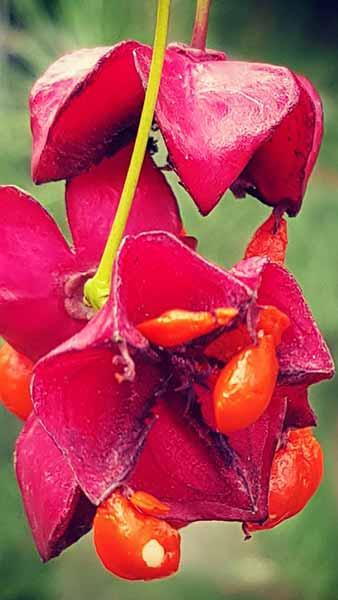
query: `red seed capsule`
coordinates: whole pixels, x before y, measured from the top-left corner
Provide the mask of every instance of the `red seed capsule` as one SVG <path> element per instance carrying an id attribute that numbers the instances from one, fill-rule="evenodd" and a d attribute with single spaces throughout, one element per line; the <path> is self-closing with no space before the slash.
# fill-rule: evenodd
<path id="1" fill-rule="evenodd" d="M 254 523 L 246 523 L 245 529 L 250 532 L 272 528 L 301 511 L 315 493 L 321 481 L 323 472 L 323 454 L 320 444 L 313 435 L 311 428 L 305 428 L 288 432 L 286 445 L 278 450 L 275 454 L 271 471 L 269 491 L 269 518 L 261 525 Z"/>
<path id="2" fill-rule="evenodd" d="M 97 553 L 106 568 L 115 575 L 130 580 L 149 580 L 168 576 L 176 572 L 179 566 L 180 556 L 180 536 L 176 529 L 163 520 L 142 513 L 129 500 L 119 493 L 115 493 L 99 507 L 94 520 L 94 541 Z M 157 506 L 161 503 L 157 500 Z"/>

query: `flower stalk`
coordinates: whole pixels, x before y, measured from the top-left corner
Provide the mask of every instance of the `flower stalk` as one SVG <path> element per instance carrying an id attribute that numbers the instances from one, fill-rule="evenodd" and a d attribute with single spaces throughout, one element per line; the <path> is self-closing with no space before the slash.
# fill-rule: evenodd
<path id="1" fill-rule="evenodd" d="M 109 296 L 114 260 L 122 239 L 128 219 L 143 163 L 150 130 L 153 120 L 160 84 L 164 60 L 168 29 L 170 8 L 170 0 L 158 0 L 157 18 L 149 78 L 137 134 L 131 159 L 116 215 L 99 265 L 94 277 L 87 281 L 84 288 L 85 302 L 97 309 L 101 308 Z"/>
<path id="2" fill-rule="evenodd" d="M 201 50 L 205 50 L 208 30 L 209 13 L 212 0 L 197 0 L 196 13 L 192 36 L 191 45 L 193 47 Z"/>

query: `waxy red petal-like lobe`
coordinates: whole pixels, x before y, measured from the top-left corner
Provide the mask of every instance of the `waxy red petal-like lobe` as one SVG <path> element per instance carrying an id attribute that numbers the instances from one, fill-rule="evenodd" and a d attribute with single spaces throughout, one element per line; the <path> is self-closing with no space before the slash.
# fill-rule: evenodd
<path id="1" fill-rule="evenodd" d="M 230 273 L 213 265 L 199 256 L 171 234 L 162 232 L 153 232 L 127 237 L 121 247 L 113 278 L 113 290 L 116 301 L 116 312 L 119 322 L 124 321 L 124 328 L 128 322 L 134 326 L 146 320 L 158 316 L 167 310 L 180 309 L 195 311 L 209 311 L 221 307 L 232 307 L 244 312 L 251 299 L 251 291 Z"/>
<path id="2" fill-rule="evenodd" d="M 121 373 L 122 357 L 118 346 L 112 342 L 114 335 L 111 305 L 107 304 L 82 331 L 39 362 L 35 369 L 32 382 L 32 398 L 36 413 L 69 462 L 83 491 L 94 504 L 100 504 L 125 478 L 134 465 L 152 421 L 150 410 L 156 386 L 161 382 L 157 368 L 140 358 L 135 357 L 135 377 L 133 381 L 119 381 L 116 375 Z"/>
<path id="3" fill-rule="evenodd" d="M 169 45 L 168 49 L 173 50 L 184 57 L 189 59 L 193 62 L 199 64 L 204 62 L 215 61 L 223 61 L 228 59 L 228 56 L 222 51 L 211 49 L 206 49 L 202 50 L 197 48 L 194 48 L 186 44 L 182 43 L 174 42 Z"/>
<path id="4" fill-rule="evenodd" d="M 231 306 L 244 310 L 250 301 L 251 293 L 237 278 L 206 262 L 171 234 L 155 233 L 126 237 L 116 259 L 111 297 L 105 306 L 82 331 L 37 364 L 32 383 L 32 394 L 35 411 L 45 427 L 67 458 L 82 489 L 93 503 L 99 503 L 116 487 L 122 483 L 135 463 L 152 422 L 150 410 L 160 386 L 164 384 L 162 377 L 167 377 L 167 371 L 161 372 L 145 338 L 134 328 L 136 324 L 173 306 L 194 310 L 207 310 L 221 306 Z M 115 377 L 122 372 L 130 381 L 121 381 Z M 125 341 L 132 345 L 127 349 Z"/>
<path id="5" fill-rule="evenodd" d="M 30 96 L 31 125 L 33 138 L 32 176 L 36 183 L 69 178 L 82 172 L 121 144 L 121 133 L 137 124 L 144 96 L 143 88 L 135 68 L 133 58 L 133 50 L 142 46 L 138 42 L 126 41 L 111 47 L 103 47 L 79 50 L 62 57 L 50 66 L 41 78 L 35 83 Z"/>
<path id="6" fill-rule="evenodd" d="M 0 333 L 16 350 L 36 361 L 84 327 L 90 315 L 90 310 L 83 305 L 83 283 L 97 265 L 104 247 L 116 208 L 131 149 L 123 149 L 112 158 L 106 160 L 87 174 L 76 178 L 69 183 L 67 192 L 68 216 L 75 247 L 75 253 L 68 245 L 54 221 L 44 208 L 25 192 L 13 186 L 0 186 L 0 211 L 7 216 L 0 223 Z M 150 228 L 167 230 L 180 236 L 182 225 L 176 201 L 162 174 L 157 171 L 150 158 L 146 157 L 136 195 L 134 207 L 129 218 L 127 230 L 136 233 Z"/>
<path id="7" fill-rule="evenodd" d="M 266 411 L 258 421 L 246 429 L 241 431 L 235 432 L 228 436 L 228 443 L 237 454 L 242 464 L 243 472 L 247 471 L 247 479 L 249 488 L 256 510 L 256 520 L 260 520 L 262 514 L 267 514 L 268 510 L 268 495 L 271 466 L 275 451 L 279 441 L 286 413 L 286 402 L 284 397 L 273 396 Z"/>
<path id="8" fill-rule="evenodd" d="M 263 258 L 252 258 L 241 261 L 231 271 L 257 293 L 257 303 L 261 305 L 274 305 L 286 314 L 289 318 L 291 323 L 289 328 L 284 332 L 282 341 L 278 348 L 278 354 L 280 369 L 280 379 L 283 384 L 298 384 L 303 383 L 307 385 L 331 377 L 334 372 L 334 364 L 328 348 L 320 332 L 306 303 L 301 290 L 293 276 L 284 268 Z"/>
<path id="9" fill-rule="evenodd" d="M 133 145 L 132 143 L 109 158 L 104 159 L 98 166 L 94 166 L 86 173 L 76 177 L 67 183 L 66 196 L 67 212 L 75 248 L 78 256 L 93 264 L 98 264 L 116 212 L 131 156 Z M 180 234 L 182 225 L 176 200 L 162 173 L 157 169 L 150 156 L 146 155 L 143 165 L 140 178 L 125 232 L 125 234 L 135 234 L 141 231 L 160 230 L 168 231 L 176 235 Z"/>
<path id="10" fill-rule="evenodd" d="M 160 403 L 156 408 L 158 419 L 149 433 L 145 446 L 134 471 L 128 483 L 135 491 L 142 490 L 152 494 L 170 506 L 170 513 L 164 517 L 173 521 L 218 520 L 242 520 L 246 514 L 251 514 L 254 521 L 266 518 L 269 475 L 274 452 L 281 433 L 285 412 L 285 401 L 279 398 L 275 399 L 261 418 L 252 426 L 227 438 L 203 426 L 200 420 L 188 415 L 184 415 L 184 403 L 181 398 L 170 397 Z"/>
<path id="11" fill-rule="evenodd" d="M 296 77 L 299 84 L 312 100 L 315 112 L 315 124 L 314 133 L 311 151 L 307 161 L 305 172 L 305 185 L 311 174 L 319 153 L 323 135 L 323 108 L 321 99 L 317 91 L 313 85 L 305 76 L 297 74 Z"/>
<path id="12" fill-rule="evenodd" d="M 76 259 L 53 220 L 40 204 L 23 191 L 13 186 L 2 186 L 0 190 L 0 211 L 5 217 L 0 224 L 0 333 L 17 351 L 21 352 L 34 361 L 80 329 L 84 322 L 72 319 L 66 311 L 64 304 L 64 285 L 66 275 L 78 270 Z"/>
<path id="13" fill-rule="evenodd" d="M 322 137 L 322 110 L 320 98 L 311 83 L 304 78 L 295 76 L 300 89 L 300 94 L 297 106 L 291 111 L 274 132 L 271 138 L 259 148 L 237 181 L 233 190 L 237 195 L 242 196 L 247 191 L 268 205 L 277 206 L 283 206 L 290 216 L 294 216 L 299 212 L 308 179 L 311 173 L 319 151 Z"/>
<path id="14" fill-rule="evenodd" d="M 279 217 L 273 213 L 262 224 L 254 233 L 245 251 L 245 259 L 255 256 L 265 256 L 272 261 L 284 265 L 288 241 L 287 226 L 287 222 L 283 217 Z"/>
<path id="15" fill-rule="evenodd" d="M 306 385 L 294 385 L 290 386 L 280 385 L 275 388 L 274 395 L 282 399 L 283 397 L 287 402 L 287 409 L 284 424 L 284 429 L 293 428 L 303 428 L 316 426 L 317 422 L 316 416 L 312 408 L 309 403 L 308 396 L 308 390 Z"/>
<path id="16" fill-rule="evenodd" d="M 73 473 L 59 450 L 35 417 L 31 416 L 21 433 L 16 444 L 15 462 L 16 472 L 25 510 L 39 554 L 44 561 L 48 560 L 58 555 L 67 547 L 84 535 L 91 527 L 96 508 L 89 503 L 76 483 Z"/>
<path id="17" fill-rule="evenodd" d="M 156 118 L 164 137 L 172 163 L 184 186 L 193 198 L 202 214 L 209 214 L 226 190 L 234 183 L 260 146 L 270 138 L 279 124 L 288 117 L 299 101 L 300 91 L 296 79 L 288 69 L 264 64 L 215 59 L 212 55 L 200 61 L 193 60 L 189 52 L 178 51 L 176 46 L 168 46 L 156 114 Z M 152 52 L 147 47 L 135 50 L 135 63 L 146 86 Z"/>

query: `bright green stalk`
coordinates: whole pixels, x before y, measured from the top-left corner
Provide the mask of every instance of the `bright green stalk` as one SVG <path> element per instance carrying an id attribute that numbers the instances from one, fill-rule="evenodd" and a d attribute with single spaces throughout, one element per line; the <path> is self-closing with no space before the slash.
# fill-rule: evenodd
<path id="1" fill-rule="evenodd" d="M 149 78 L 142 112 L 131 160 L 113 225 L 111 230 L 96 274 L 85 283 L 84 293 L 86 302 L 97 309 L 101 308 L 109 295 L 114 261 L 124 233 L 138 182 L 146 150 L 150 130 L 152 123 L 159 90 L 164 60 L 169 20 L 170 0 L 158 0 L 157 20 Z"/>

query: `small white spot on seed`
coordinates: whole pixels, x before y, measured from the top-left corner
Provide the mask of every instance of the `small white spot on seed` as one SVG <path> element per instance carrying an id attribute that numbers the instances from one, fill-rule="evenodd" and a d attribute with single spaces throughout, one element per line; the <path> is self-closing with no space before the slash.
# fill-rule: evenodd
<path id="1" fill-rule="evenodd" d="M 163 562 L 165 555 L 165 550 L 161 544 L 155 539 L 150 539 L 144 546 L 142 550 L 142 557 L 147 566 L 152 568 L 156 568 L 160 567 Z"/>

